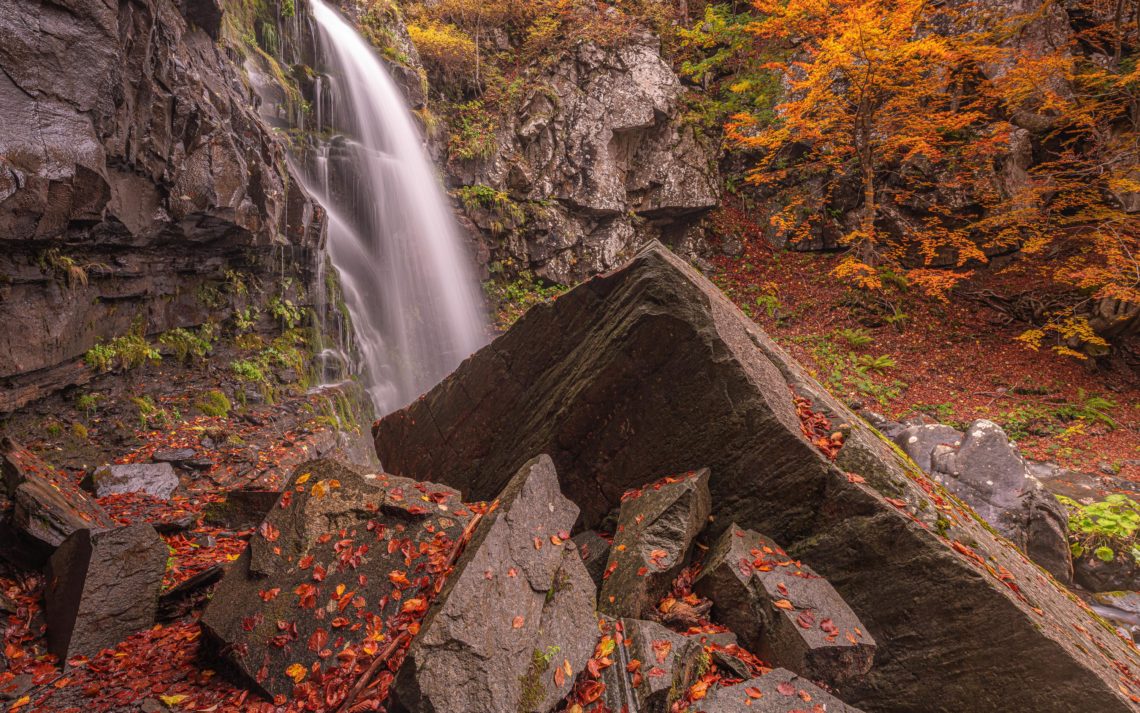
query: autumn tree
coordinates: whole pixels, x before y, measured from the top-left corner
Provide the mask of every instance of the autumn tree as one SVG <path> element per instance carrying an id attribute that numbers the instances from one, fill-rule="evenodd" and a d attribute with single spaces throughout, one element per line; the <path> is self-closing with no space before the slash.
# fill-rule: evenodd
<path id="1" fill-rule="evenodd" d="M 970 135 L 984 117 L 983 97 L 966 86 L 970 69 L 984 57 L 982 47 L 970 33 L 956 34 L 933 31 L 934 10 L 923 0 L 823 0 L 755 0 L 754 5 L 760 16 L 747 27 L 758 43 L 789 48 L 791 60 L 771 67 L 782 75 L 785 95 L 772 121 L 760 124 L 752 114 L 735 115 L 729 123 L 729 138 L 735 145 L 760 152 L 760 160 L 747 178 L 756 185 L 777 184 L 797 173 L 812 172 L 838 177 L 853 174 L 858 177 L 862 202 L 859 222 L 842 237 L 851 250 L 838 270 L 838 275 L 868 289 L 880 286 L 876 267 L 901 263 L 908 245 L 885 240 L 876 230 L 885 173 L 905 179 L 907 164 L 939 165 L 944 180 L 971 181 L 971 169 L 985 162 L 1001 139 L 999 130 L 982 137 Z M 928 259 L 953 248 L 960 265 L 971 259 L 985 259 L 981 249 L 954 226 L 953 216 L 933 216 L 916 239 L 920 253 Z M 945 289 L 932 275 L 919 274 L 932 285 Z M 786 211 L 773 220 L 791 222 L 796 219 Z"/>

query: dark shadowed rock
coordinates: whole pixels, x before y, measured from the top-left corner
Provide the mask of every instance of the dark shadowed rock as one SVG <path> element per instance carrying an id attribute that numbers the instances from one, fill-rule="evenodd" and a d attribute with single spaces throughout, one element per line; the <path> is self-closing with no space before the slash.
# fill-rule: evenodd
<path id="1" fill-rule="evenodd" d="M 876 665 L 868 675 L 836 689 L 843 700 L 878 711 L 1077 710 L 1132 711 L 1131 695 L 1140 695 L 1138 682 L 1117 667 L 1140 671 L 1140 658 L 1111 631 L 1097 623 L 1024 556 L 950 498 L 913 463 L 828 394 L 705 279 L 657 244 L 642 251 L 624 268 L 585 283 L 551 303 L 532 308 L 512 329 L 463 363 L 456 372 L 414 404 L 379 421 L 374 432 L 379 457 L 394 473 L 441 478 L 475 498 L 494 497 L 517 468 L 538 452 L 551 454 L 564 492 L 574 493 L 583 529 L 595 526 L 618 504 L 622 493 L 667 474 L 709 466 L 715 530 L 735 523 L 771 536 L 832 583 L 877 642 Z M 793 391 L 848 435 L 835 461 L 828 460 L 802 433 Z"/>
<path id="2" fill-rule="evenodd" d="M 829 583 L 809 568 L 794 561 L 773 541 L 754 532 L 733 526 L 723 533 L 708 555 L 694 586 L 696 592 L 712 600 L 714 620 L 728 627 L 738 635 L 743 646 L 771 664 L 785 667 L 812 680 L 834 685 L 865 674 L 871 669 L 876 643 L 855 615 Z"/>
<path id="3" fill-rule="evenodd" d="M 703 469 L 698 472 L 664 479 L 651 486 L 629 493 L 622 502 L 618 524 L 599 596 L 599 610 L 609 615 L 637 618 L 647 615 L 668 592 L 675 577 L 687 564 L 693 541 L 704 527 L 711 509 L 708 488 L 709 470 Z"/>
<path id="4" fill-rule="evenodd" d="M 239 531 L 253 528 L 260 524 L 279 499 L 281 492 L 268 490 L 237 490 L 226 493 L 226 500 L 208 504 L 203 511 L 204 521 L 208 524 Z"/>
<path id="5" fill-rule="evenodd" d="M 225 572 L 225 566 L 218 564 L 210 567 L 178 584 L 172 588 L 163 592 L 159 598 L 156 619 L 160 622 L 172 621 L 186 615 L 207 601 L 213 585 L 221 579 Z"/>
<path id="6" fill-rule="evenodd" d="M 191 448 L 178 448 L 176 449 L 163 449 L 155 450 L 152 455 L 152 460 L 157 463 L 169 463 L 176 466 L 184 464 L 197 458 L 197 454 L 195 450 Z"/>
<path id="7" fill-rule="evenodd" d="M 167 546 L 150 525 L 141 524 L 99 532 L 82 529 L 70 536 L 51 557 L 47 571 L 47 585 L 44 597 L 47 622 L 49 650 L 63 661 L 75 656 L 93 656 L 103 649 L 113 647 L 129 636 L 153 625 L 168 555 Z"/>
<path id="8" fill-rule="evenodd" d="M 592 653 L 597 637 L 594 586 L 567 532 L 577 518 L 578 508 L 561 494 L 552 462 L 543 455 L 524 465 L 504 489 L 496 507 L 484 517 L 434 605 L 430 609 L 398 675 L 395 690 L 398 709 L 418 713 L 465 713 L 476 710 L 545 713 L 565 696 Z"/>
<path id="9" fill-rule="evenodd" d="M 696 703 L 696 709 L 703 713 L 823 713 L 859 713 L 858 709 L 845 704 L 806 680 L 785 669 L 775 669 L 767 674 L 729 686 L 710 689 L 706 698 Z"/>
<path id="10" fill-rule="evenodd" d="M 298 466 L 276 505 L 252 537 L 249 547 L 228 569 L 200 620 L 213 648 L 235 671 L 271 695 L 291 695 L 295 684 L 286 671 L 294 662 L 303 666 L 316 678 L 337 665 L 336 657 L 319 655 L 327 647 L 342 648 L 363 642 L 367 637 L 394 636 L 385 624 L 406 600 L 422 595 L 460 537 L 471 515 L 451 488 L 385 475 L 364 475 L 334 461 L 318 459 Z"/>
<path id="11" fill-rule="evenodd" d="M 84 487 L 93 492 L 97 498 L 126 493 L 143 493 L 162 500 L 168 500 L 180 484 L 178 477 L 169 463 L 161 462 L 148 464 L 144 463 L 104 465 L 96 470 L 84 483 Z"/>
<path id="12" fill-rule="evenodd" d="M 7 502 L 5 511 L 0 514 L 0 528 L 6 528 L 5 546 L 0 548 L 4 556 L 22 565 L 39 566 L 68 536 L 81 529 L 99 530 L 116 527 L 115 523 L 97 503 L 80 489 L 73 481 L 9 438 L 4 438 L 0 443 L 0 465 L 3 471 L 3 488 Z"/>
<path id="13" fill-rule="evenodd" d="M 574 536 L 573 540 L 578 549 L 579 554 L 588 573 L 598 589 L 602 588 L 603 580 L 603 575 L 609 558 L 611 545 L 609 541 L 600 536 L 596 531 L 588 530 Z"/>

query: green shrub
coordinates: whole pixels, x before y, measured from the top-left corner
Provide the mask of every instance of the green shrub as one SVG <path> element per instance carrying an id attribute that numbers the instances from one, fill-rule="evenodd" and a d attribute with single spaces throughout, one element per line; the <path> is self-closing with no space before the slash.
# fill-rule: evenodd
<path id="1" fill-rule="evenodd" d="M 303 319 L 303 310 L 295 305 L 291 300 L 274 297 L 270 301 L 268 306 L 271 314 L 282 322 L 286 329 L 294 329 Z"/>
<path id="2" fill-rule="evenodd" d="M 236 376 L 241 380 L 249 382 L 263 382 L 267 380 L 261 367 L 257 362 L 250 360 L 237 360 L 231 363 L 231 369 Z"/>
<path id="3" fill-rule="evenodd" d="M 1112 494 L 1099 501 L 1084 505 L 1064 496 L 1057 496 L 1068 511 L 1073 554 L 1078 557 L 1089 551 L 1100 560 L 1110 562 L 1123 553 L 1140 562 L 1140 550 L 1137 546 L 1137 534 L 1140 529 L 1140 504 L 1122 494 Z"/>
<path id="4" fill-rule="evenodd" d="M 843 341 L 854 350 L 863 347 L 868 346 L 874 342 L 874 338 L 866 329 L 860 328 L 845 328 L 834 331 L 835 337 Z"/>
<path id="5" fill-rule="evenodd" d="M 211 350 L 211 345 L 209 341 L 183 328 L 178 328 L 162 334 L 159 338 L 159 342 L 172 350 L 180 363 L 187 363 L 193 359 L 204 360 Z"/>

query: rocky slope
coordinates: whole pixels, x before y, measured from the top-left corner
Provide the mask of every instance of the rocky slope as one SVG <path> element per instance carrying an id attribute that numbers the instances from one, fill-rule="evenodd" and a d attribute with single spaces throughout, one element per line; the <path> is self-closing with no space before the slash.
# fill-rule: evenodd
<path id="1" fill-rule="evenodd" d="M 110 5 L 80 0 L 37 2 L 0 4 L 0 101 L 5 107 L 5 125 L 0 135 L 0 267 L 0 319 L 7 326 L 0 338 L 0 411 L 8 411 L 65 385 L 86 381 L 90 374 L 78 359 L 94 344 L 133 332 L 148 335 L 226 318 L 230 306 L 215 298 L 229 273 L 247 282 L 282 280 L 271 294 L 302 303 L 299 294 L 311 285 L 323 230 L 320 212 L 289 173 L 282 148 L 252 110 L 254 102 L 232 60 L 206 30 L 218 31 L 217 5 L 203 0 L 136 0 Z"/>

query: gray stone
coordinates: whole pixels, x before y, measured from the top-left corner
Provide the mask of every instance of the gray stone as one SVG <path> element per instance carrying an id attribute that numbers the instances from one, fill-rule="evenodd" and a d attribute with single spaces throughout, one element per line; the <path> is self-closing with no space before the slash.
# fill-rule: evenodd
<path id="1" fill-rule="evenodd" d="M 702 713 L 823 713 L 860 713 L 858 709 L 845 704 L 809 681 L 785 669 L 775 669 L 767 674 L 729 686 L 709 689 L 708 695 L 695 706 Z"/>
<path id="2" fill-rule="evenodd" d="M 237 531 L 253 528 L 260 524 L 278 501 L 282 491 L 262 490 L 235 490 L 226 494 L 225 500 L 207 505 L 203 512 L 205 523 Z"/>
<path id="3" fill-rule="evenodd" d="M 370 636 L 395 636 L 385 625 L 399 611 L 402 601 L 427 595 L 432 552 L 446 557 L 458 542 L 472 513 L 461 506 L 458 493 L 450 488 L 383 474 L 363 474 L 333 460 L 316 460 L 297 466 L 280 500 L 284 507 L 274 507 L 253 535 L 248 548 L 226 571 L 200 621 L 212 652 L 268 695 L 291 695 L 296 684 L 285 671 L 294 663 L 318 669 L 313 678 L 335 670 L 339 663 L 334 656 L 320 656 L 325 647 L 360 645 Z M 355 592 L 351 600 L 331 602 L 342 592 Z M 389 542 L 406 540 L 408 556 L 402 545 L 389 552 Z M 392 581 L 392 572 L 403 572 L 407 582 Z"/>
<path id="4" fill-rule="evenodd" d="M 180 465 L 188 461 L 194 460 L 197 456 L 196 450 L 190 448 L 181 448 L 177 449 L 163 449 L 155 450 L 152 455 L 152 460 L 157 463 L 169 463 L 173 465 Z"/>
<path id="5" fill-rule="evenodd" d="M 49 650 L 62 661 L 77 656 L 92 656 L 153 625 L 168 557 L 168 547 L 149 524 L 142 524 L 99 532 L 80 530 L 71 535 L 52 556 L 48 566 L 44 599 L 47 622 Z"/>
<path id="6" fill-rule="evenodd" d="M 1140 686 L 1120 678 L 1118 662 L 1140 671 L 1140 656 L 1078 605 L 1003 538 L 996 537 L 968 508 L 950 499 L 917 466 L 833 398 L 711 284 L 660 245 L 646 247 L 625 267 L 583 284 L 549 304 L 535 306 L 506 333 L 465 361 L 451 376 L 411 405 L 380 420 L 373 429 L 379 459 L 396 474 L 443 479 L 474 499 L 492 499 L 518 467 L 539 452 L 552 455 L 564 493 L 574 493 L 583 530 L 595 527 L 619 504 L 621 494 L 665 474 L 709 466 L 714 537 L 733 522 L 773 537 L 832 584 L 877 641 L 876 664 L 862 680 L 846 682 L 836 693 L 849 703 L 884 712 L 1001 710 L 1016 713 L 1066 709 L 1120 713 L 1135 709 L 1128 696 L 1140 694 Z M 800 395 L 847 435 L 834 462 L 803 436 L 792 393 Z"/>
<path id="7" fill-rule="evenodd" d="M 98 503 L 77 487 L 73 479 L 67 477 L 6 436 L 0 443 L 0 466 L 3 472 L 3 496 L 0 500 L 0 529 L 6 531 L 5 547 L 0 548 L 0 553 L 20 566 L 41 566 L 54 549 L 74 533 L 83 529 L 101 530 L 116 527 L 115 523 Z"/>
<path id="8" fill-rule="evenodd" d="M 143 493 L 162 500 L 168 500 L 180 484 L 178 477 L 170 463 L 162 462 L 149 464 L 143 463 L 105 465 L 97 469 L 91 477 L 89 485 L 97 498 L 126 493 Z"/>
<path id="9" fill-rule="evenodd" d="M 1073 582 L 1073 566 L 1068 540 L 1068 516 L 1058 500 L 1032 475 L 1028 464 L 1000 426 L 990 421 L 979 420 L 970 424 L 960 440 L 931 446 L 929 470 L 935 480 L 966 502 L 999 532 L 1054 575 L 1060 581 L 1067 584 Z M 909 436 L 905 432 L 897 441 L 916 439 L 928 446 L 947 435 Z M 926 427 L 931 434 L 944 427 Z"/>
<path id="10" fill-rule="evenodd" d="M 618 524 L 599 596 L 599 610 L 614 617 L 644 618 L 654 610 L 659 600 L 667 594 L 675 578 L 688 563 L 692 543 L 706 524 L 711 508 L 708 488 L 709 470 L 704 469 L 686 475 L 672 476 L 647 487 L 631 492 L 623 499 Z"/>
<path id="11" fill-rule="evenodd" d="M 891 438 L 920 467 L 927 472 L 931 472 L 931 459 L 932 453 L 937 446 L 942 445 L 959 446 L 964 437 L 963 433 L 949 426 L 938 424 L 908 425 Z"/>
<path id="12" fill-rule="evenodd" d="M 728 627 L 738 635 L 744 648 L 754 652 L 767 662 L 787 668 L 807 678 L 833 686 L 864 676 L 871 668 L 875 652 L 875 642 L 862 623 L 828 582 L 809 568 L 793 560 L 775 542 L 752 531 L 743 530 L 733 525 L 723 533 L 708 554 L 700 575 L 694 582 L 694 592 L 713 600 L 713 620 Z"/>
<path id="13" fill-rule="evenodd" d="M 420 713 L 464 713 L 477 710 L 545 713 L 569 693 L 575 677 L 584 667 L 597 641 L 594 586 L 572 542 L 562 540 L 578 516 L 578 508 L 560 493 L 557 476 L 550 458 L 543 455 L 526 463 L 510 481 L 498 499 L 498 506 L 484 517 L 436 601 L 430 609 L 398 675 L 394 689 L 397 709 Z"/>

